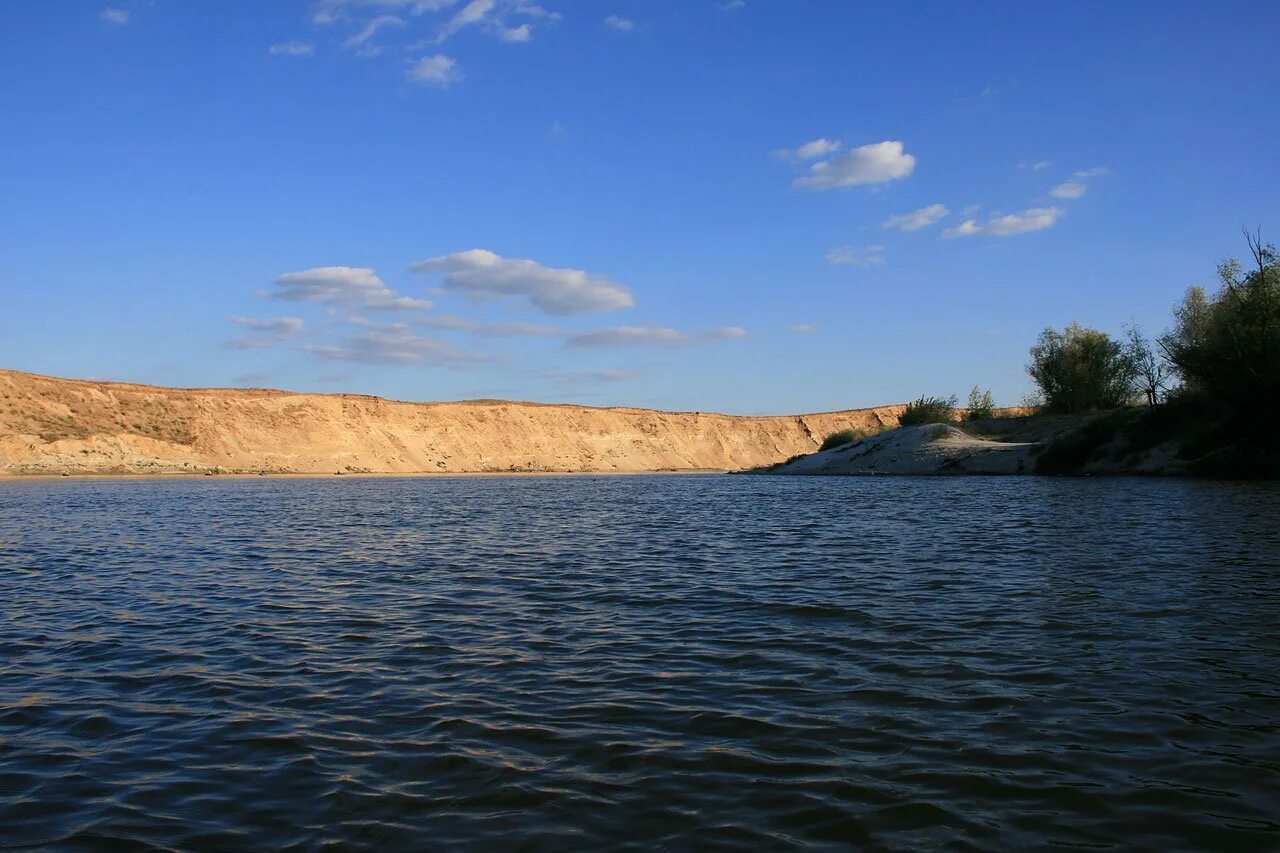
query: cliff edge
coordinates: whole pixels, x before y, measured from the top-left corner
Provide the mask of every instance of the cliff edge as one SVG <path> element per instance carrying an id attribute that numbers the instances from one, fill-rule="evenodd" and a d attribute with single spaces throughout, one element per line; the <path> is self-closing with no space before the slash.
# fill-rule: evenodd
<path id="1" fill-rule="evenodd" d="M 633 472 L 676 470 L 732 470 L 767 465 L 817 449 L 824 436 L 847 427 L 872 431 L 895 425 L 904 407 L 897 405 L 824 413 L 764 417 L 497 401 L 408 403 L 367 396 L 310 394 L 258 389 L 178 389 L 110 382 L 72 380 L 0 370 L 0 474 L 336 473 Z"/>

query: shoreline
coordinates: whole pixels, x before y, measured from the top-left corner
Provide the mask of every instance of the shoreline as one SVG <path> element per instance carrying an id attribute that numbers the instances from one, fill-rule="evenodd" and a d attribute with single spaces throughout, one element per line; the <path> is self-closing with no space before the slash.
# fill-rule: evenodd
<path id="1" fill-rule="evenodd" d="M 586 477 L 613 477 L 726 475 L 746 472 L 717 468 L 700 469 L 584 471 L 541 471 L 381 472 L 338 473 L 332 472 L 267 472 L 263 473 L 229 472 L 210 474 L 192 472 L 152 473 L 130 472 L 102 473 L 71 473 L 59 474 L 41 473 L 25 474 L 0 471 L 0 483 L 75 480 L 113 480 L 132 481 L 155 480 L 212 480 L 307 479 L 370 479 L 399 478 L 412 479 L 435 478 L 439 479 L 480 477 L 499 478 L 540 477 L 563 478 Z"/>

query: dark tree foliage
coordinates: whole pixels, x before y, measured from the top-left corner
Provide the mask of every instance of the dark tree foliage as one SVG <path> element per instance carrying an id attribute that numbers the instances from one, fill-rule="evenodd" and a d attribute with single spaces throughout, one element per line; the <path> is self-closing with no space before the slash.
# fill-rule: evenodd
<path id="1" fill-rule="evenodd" d="M 1170 364 L 1162 354 L 1153 349 L 1149 340 L 1135 322 L 1126 328 L 1127 344 L 1130 357 L 1134 365 L 1138 390 L 1144 395 L 1149 406 L 1156 406 L 1163 402 L 1168 389 L 1167 384 L 1170 377 Z"/>
<path id="2" fill-rule="evenodd" d="M 1135 395 L 1136 366 L 1128 348 L 1103 332 L 1085 328 L 1075 323 L 1061 331 L 1047 327 L 1030 351 L 1032 361 L 1026 368 L 1043 395 L 1047 408 L 1060 412 L 1075 413 L 1115 408 L 1129 403 Z"/>
<path id="3" fill-rule="evenodd" d="M 1187 389 L 1217 399 L 1243 412 L 1274 411 L 1280 398 L 1280 258 L 1274 245 L 1263 243 L 1259 235 L 1246 234 L 1253 265 L 1247 272 L 1239 261 L 1227 260 L 1218 267 L 1221 288 L 1212 296 L 1199 287 L 1190 288 L 1175 312 L 1175 328 L 1159 340 L 1161 348 L 1178 373 Z"/>

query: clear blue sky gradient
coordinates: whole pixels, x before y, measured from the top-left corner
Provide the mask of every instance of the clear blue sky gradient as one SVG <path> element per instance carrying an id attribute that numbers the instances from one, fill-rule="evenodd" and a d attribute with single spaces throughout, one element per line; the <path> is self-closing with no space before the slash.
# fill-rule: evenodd
<path id="1" fill-rule="evenodd" d="M 991 387 L 999 404 L 1015 404 L 1027 388 L 1026 353 L 1041 328 L 1076 321 L 1118 333 L 1131 318 L 1158 334 L 1187 285 L 1212 282 L 1216 261 L 1243 252 L 1242 225 L 1277 238 L 1280 2 L 882 3 L 792 0 L 540 0 L 551 16 L 524 15 L 503 0 L 478 24 L 441 38 L 465 2 L 415 15 L 412 0 L 330 3 L 335 21 L 316 23 L 317 2 L 284 0 L 9 0 L 0 40 L 0 366 L 51 374 L 189 386 L 258 385 L 308 391 L 353 391 L 414 400 L 496 397 L 755 413 L 827 410 Z M 568 316 L 550 315 L 518 297 L 475 302 L 409 264 L 474 248 L 605 277 L 631 291 L 634 307 Z M 775 154 L 821 137 L 842 142 L 842 152 L 892 139 L 916 159 L 909 176 L 825 192 L 792 186 L 809 164 Z M 436 303 L 426 312 L 384 312 L 273 299 L 277 276 L 323 266 L 370 267 L 396 293 Z M 941 236 L 964 220 L 1059 207 L 1052 226 L 1009 236 Z M 412 343 L 403 363 L 351 360 L 347 342 L 374 323 L 408 323 L 393 335 Z M 617 327 L 672 328 L 680 340 L 627 346 L 571 346 L 572 335 Z M 304 329 L 244 350 L 226 344 L 251 334 L 231 317 L 303 319 Z M 430 317 L 555 326 L 552 334 L 497 336 L 431 327 Z M 412 81 L 409 63 L 438 54 L 457 63 L 448 86 Z M 951 213 L 917 232 L 882 228 L 887 218 L 936 204 Z M 1098 166 L 1082 198 L 1054 198 L 1050 189 Z M 342 44 L 378 14 L 398 16 L 357 49 Z M 832 264 L 827 256 L 847 245 L 877 259 L 880 265 Z M 504 41 L 498 28 L 530 24 L 528 41 Z M 309 44 L 308 55 L 271 53 L 272 44 Z M 445 345 L 483 360 L 437 359 Z M 730 326 L 746 335 L 706 334 Z"/>

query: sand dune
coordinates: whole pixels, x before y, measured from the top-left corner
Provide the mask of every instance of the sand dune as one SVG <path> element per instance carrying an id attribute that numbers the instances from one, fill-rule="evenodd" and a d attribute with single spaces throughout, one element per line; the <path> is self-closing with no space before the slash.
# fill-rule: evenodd
<path id="1" fill-rule="evenodd" d="M 761 473 L 792 475 L 865 475 L 1017 474 L 1030 473 L 1034 468 L 1032 455 L 1040 443 L 997 441 L 973 436 L 951 425 L 931 424 L 900 428 L 867 438 L 862 441 L 811 454 Z"/>
<path id="2" fill-rule="evenodd" d="M 873 429 L 897 424 L 902 404 L 827 413 L 767 417 L 494 401 L 407 404 L 369 396 L 304 394 L 270 390 L 177 389 L 117 383 L 62 379 L 0 370 L 0 474 L 203 473 L 446 473 L 528 471 L 584 471 L 735 470 L 778 462 L 796 454 L 814 452 L 825 435 L 843 428 Z"/>

